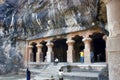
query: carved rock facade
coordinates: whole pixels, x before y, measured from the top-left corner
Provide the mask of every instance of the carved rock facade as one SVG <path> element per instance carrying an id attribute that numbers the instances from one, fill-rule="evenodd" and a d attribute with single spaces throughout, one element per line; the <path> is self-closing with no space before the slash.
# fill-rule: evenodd
<path id="1" fill-rule="evenodd" d="M 38 38 L 45 36 L 53 36 L 57 34 L 59 34 L 58 35 L 67 33 L 77 31 L 85 30 L 94 26 L 99 26 L 105 28 L 102 26 L 100 26 L 101 21 L 98 18 L 98 6 L 99 0 L 16 0 L 1 0 L 0 7 L 0 49 L 4 49 L 3 50 L 0 54 L 4 53 L 6 57 L 13 58 L 9 55 L 13 54 L 14 55 L 18 55 L 18 57 L 22 58 L 21 53 L 24 57 L 26 43 L 26 39 L 31 39 L 31 35 L 32 36 L 34 35 Z M 37 38 L 36 37 L 32 37 L 33 39 Z M 52 33 L 56 32 L 56 34 L 54 34 Z M 11 51 L 16 51 L 14 52 L 9 52 Z M 59 31 L 59 33 L 57 32 L 55 31 Z M 16 63 L 12 63 L 15 64 L 16 66 Z M 7 63 L 4 64 L 7 65 Z"/>

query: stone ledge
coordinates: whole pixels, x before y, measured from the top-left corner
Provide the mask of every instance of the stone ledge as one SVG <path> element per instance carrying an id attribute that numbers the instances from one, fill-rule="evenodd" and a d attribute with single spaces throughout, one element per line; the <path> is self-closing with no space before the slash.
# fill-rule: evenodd
<path id="1" fill-rule="evenodd" d="M 65 27 L 61 28 L 53 29 L 46 31 L 40 33 L 34 36 L 28 38 L 27 40 L 31 40 L 40 38 L 54 36 L 64 34 L 66 34 L 72 32 L 81 31 L 87 29 L 85 27 L 75 26 L 73 27 Z"/>
<path id="2" fill-rule="evenodd" d="M 62 74 L 65 76 L 71 76 L 84 77 L 98 77 L 99 75 L 99 73 L 97 72 L 91 72 L 93 73 L 89 72 L 67 72 Z"/>

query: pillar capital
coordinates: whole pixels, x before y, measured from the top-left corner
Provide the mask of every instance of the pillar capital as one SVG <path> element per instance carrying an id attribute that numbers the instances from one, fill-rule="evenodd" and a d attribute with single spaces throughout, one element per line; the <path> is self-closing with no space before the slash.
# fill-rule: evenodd
<path id="1" fill-rule="evenodd" d="M 91 42 L 92 40 L 93 39 L 89 37 L 85 37 L 81 40 L 84 42 Z"/>
<path id="2" fill-rule="evenodd" d="M 103 37 L 103 41 L 104 39 L 106 41 L 108 36 L 106 35 L 104 35 Z"/>
<path id="3" fill-rule="evenodd" d="M 32 45 L 28 45 L 29 50 L 30 49 L 34 47 Z"/>
<path id="4" fill-rule="evenodd" d="M 74 40 L 70 39 L 69 40 L 68 39 L 66 43 L 69 45 L 72 45 L 76 42 Z"/>
<path id="5" fill-rule="evenodd" d="M 113 0 L 101 0 L 106 4 L 107 4 L 111 1 Z"/>
<path id="6" fill-rule="evenodd" d="M 40 44 L 37 44 L 36 47 L 42 47 L 44 45 Z"/>
<path id="7" fill-rule="evenodd" d="M 49 46 L 51 46 L 51 48 L 54 44 L 52 42 L 48 41 L 46 45 Z"/>

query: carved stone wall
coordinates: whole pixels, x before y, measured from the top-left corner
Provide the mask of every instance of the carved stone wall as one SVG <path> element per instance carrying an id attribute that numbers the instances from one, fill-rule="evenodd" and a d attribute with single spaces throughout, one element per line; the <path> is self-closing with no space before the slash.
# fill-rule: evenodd
<path id="1" fill-rule="evenodd" d="M 45 35 L 50 36 L 54 36 L 56 35 L 52 33 L 55 32 L 60 34 L 58 35 L 68 33 L 74 31 L 79 31 L 84 30 L 90 28 L 94 26 L 98 26 L 102 27 L 99 24 L 99 20 L 97 19 L 98 15 L 98 4 L 99 0 L 1 0 L 2 3 L 0 3 L 0 48 L 4 50 L 3 52 L 5 55 L 5 50 L 3 49 L 5 46 L 10 47 L 7 49 L 13 50 L 15 49 L 15 52 L 12 53 L 17 54 L 19 50 L 20 50 L 20 53 L 24 54 L 25 51 L 22 49 L 25 47 L 20 47 L 25 45 L 25 43 L 26 39 L 34 35 L 38 36 L 37 39 L 39 36 L 43 36 Z M 10 53 L 9 50 L 7 50 L 8 55 Z"/>

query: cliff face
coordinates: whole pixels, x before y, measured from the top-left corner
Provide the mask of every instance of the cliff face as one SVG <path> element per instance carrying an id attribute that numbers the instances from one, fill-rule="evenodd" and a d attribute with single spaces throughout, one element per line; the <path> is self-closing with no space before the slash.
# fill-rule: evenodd
<path id="1" fill-rule="evenodd" d="M 52 29 L 62 28 L 73 27 L 77 26 L 78 27 L 86 29 L 94 25 L 98 25 L 101 22 L 98 16 L 99 16 L 98 10 L 99 6 L 98 3 L 100 2 L 97 0 L 2 0 L 2 2 L 0 5 L 0 55 L 2 55 L 0 59 L 0 74 L 5 73 L 10 71 L 14 68 L 19 68 L 22 64 L 22 61 L 21 61 L 23 57 L 22 54 L 24 54 L 25 42 L 26 38 L 37 34 L 42 32 L 51 30 Z M 4 70 L 2 66 L 6 66 Z M 21 63 L 21 64 L 19 64 L 17 63 Z M 18 59 L 20 60 L 15 60 Z"/>

